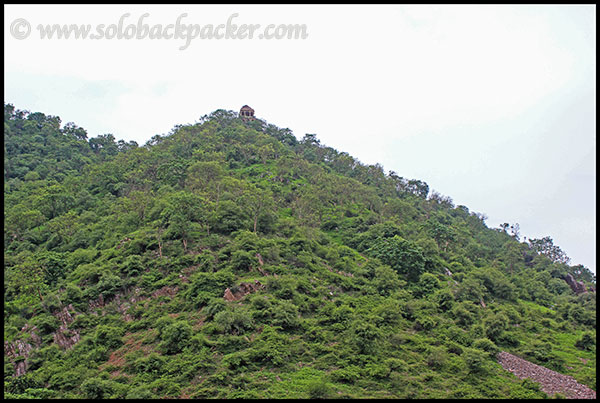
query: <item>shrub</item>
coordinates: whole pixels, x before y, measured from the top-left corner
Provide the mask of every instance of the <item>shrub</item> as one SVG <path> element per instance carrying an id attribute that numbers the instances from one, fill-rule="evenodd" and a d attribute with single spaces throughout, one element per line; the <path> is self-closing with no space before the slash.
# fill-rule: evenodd
<path id="1" fill-rule="evenodd" d="M 210 300 L 210 301 L 207 305 L 203 310 L 203 314 L 204 312 L 207 316 L 207 319 L 211 319 L 218 313 L 226 309 L 226 305 L 225 301 L 221 298 L 214 298 Z"/>
<path id="2" fill-rule="evenodd" d="M 91 399 L 98 399 L 109 398 L 113 392 L 113 388 L 110 381 L 105 380 L 98 378 L 88 378 L 81 384 L 81 388 L 86 398 Z"/>
<path id="3" fill-rule="evenodd" d="M 351 328 L 352 340 L 358 348 L 358 352 L 366 354 L 370 353 L 374 350 L 380 335 L 380 330 L 376 326 L 371 323 L 361 320 L 356 320 L 353 324 Z"/>
<path id="4" fill-rule="evenodd" d="M 485 329 L 485 333 L 489 339 L 493 340 L 497 340 L 508 327 L 509 320 L 507 316 L 501 313 L 502 314 L 497 314 L 484 320 Z"/>
<path id="5" fill-rule="evenodd" d="M 143 271 L 144 267 L 141 256 L 137 255 L 131 255 L 126 258 L 124 262 L 121 266 L 121 272 L 128 276 L 136 276 Z"/>
<path id="6" fill-rule="evenodd" d="M 156 353 L 151 353 L 146 357 L 142 357 L 138 359 L 133 363 L 133 367 L 136 373 L 144 373 L 156 375 L 160 376 L 165 370 L 164 366 L 165 366 L 166 359 Z"/>
<path id="7" fill-rule="evenodd" d="M 429 330 L 433 329 L 436 325 L 436 320 L 430 317 L 420 317 L 415 320 L 414 327 L 415 330 Z"/>
<path id="8" fill-rule="evenodd" d="M 308 394 L 311 399 L 324 399 L 329 397 L 331 393 L 331 389 L 329 385 L 325 381 L 321 380 L 312 380 L 308 385 Z"/>
<path id="9" fill-rule="evenodd" d="M 454 306 L 451 312 L 453 317 L 454 317 L 457 324 L 464 327 L 471 325 L 474 322 L 475 318 L 474 314 L 469 311 L 466 307 L 465 304 L 461 303 Z"/>
<path id="10" fill-rule="evenodd" d="M 44 299 L 42 303 L 42 306 L 46 312 L 50 313 L 57 312 L 61 309 L 61 304 L 62 306 L 60 299 L 53 293 L 49 293 Z"/>
<path id="11" fill-rule="evenodd" d="M 477 349 L 467 348 L 462 356 L 463 359 L 469 372 L 469 373 L 482 374 L 487 370 L 485 365 L 489 355 L 485 352 Z"/>
<path id="12" fill-rule="evenodd" d="M 145 386 L 139 386 L 128 391 L 127 396 L 126 394 L 126 399 L 138 399 L 142 400 L 147 399 L 152 399 L 156 398 L 152 391 L 149 387 Z"/>
<path id="13" fill-rule="evenodd" d="M 192 333 L 192 328 L 189 323 L 182 321 L 178 321 L 165 327 L 161 334 L 162 341 L 160 344 L 161 349 L 168 354 L 174 354 L 182 351 L 183 349 L 188 343 Z"/>
<path id="14" fill-rule="evenodd" d="M 436 276 L 430 273 L 425 272 L 419 277 L 419 281 L 416 287 L 416 294 L 419 296 L 425 296 L 431 294 L 436 290 L 440 288 L 440 283 Z"/>
<path id="15" fill-rule="evenodd" d="M 454 294 L 449 289 L 445 288 L 439 290 L 435 292 L 434 297 L 439 309 L 443 312 L 449 311 L 453 306 L 455 301 Z"/>
<path id="16" fill-rule="evenodd" d="M 486 351 L 487 352 L 493 357 L 497 356 L 496 355 L 500 350 L 496 345 L 494 342 L 487 338 L 481 338 L 474 341 L 472 346 L 475 348 Z"/>
<path id="17" fill-rule="evenodd" d="M 576 347 L 582 350 L 593 350 L 596 344 L 596 340 L 595 335 L 591 332 L 585 332 L 575 343 L 575 347 Z"/>
<path id="18" fill-rule="evenodd" d="M 224 333 L 239 334 L 245 331 L 253 328 L 253 324 L 251 316 L 247 312 L 239 310 L 226 310 L 217 313 L 214 318 L 215 323 Z"/>
<path id="19" fill-rule="evenodd" d="M 76 285 L 72 283 L 68 283 L 65 289 L 64 297 L 66 306 L 70 303 L 77 307 L 79 306 L 83 299 L 83 291 Z"/>
<path id="20" fill-rule="evenodd" d="M 36 316 L 32 319 L 33 324 L 39 329 L 42 335 L 48 335 L 53 332 L 57 330 L 60 325 L 60 323 L 58 319 L 50 314 L 46 313 L 41 313 Z"/>
<path id="21" fill-rule="evenodd" d="M 432 349 L 428 356 L 426 361 L 428 366 L 437 369 L 441 368 L 446 362 L 448 357 L 446 352 L 444 348 L 438 347 Z"/>
<path id="22" fill-rule="evenodd" d="M 502 346 L 517 347 L 521 344 L 515 333 L 513 332 L 506 331 L 501 334 L 496 340 L 497 344 Z"/>
<path id="23" fill-rule="evenodd" d="M 406 371 L 407 367 L 407 365 L 405 361 L 401 359 L 395 358 L 389 358 L 384 361 L 384 365 L 394 371 L 401 372 L 402 372 Z"/>
<path id="24" fill-rule="evenodd" d="M 231 256 L 230 263 L 233 269 L 237 271 L 249 271 L 251 267 L 255 267 L 258 263 L 257 258 L 250 252 L 245 251 L 241 250 L 235 250 Z"/>
<path id="25" fill-rule="evenodd" d="M 404 239 L 397 235 L 390 238 L 378 238 L 366 252 L 370 256 L 380 259 L 383 263 L 388 265 L 400 274 L 405 276 L 411 281 L 417 281 L 425 268 L 425 259 L 421 248 L 411 241 Z"/>
<path id="26" fill-rule="evenodd" d="M 344 368 L 338 369 L 331 372 L 331 376 L 334 381 L 346 383 L 354 383 L 361 378 L 361 373 L 360 368 L 354 365 L 351 365 Z"/>
<path id="27" fill-rule="evenodd" d="M 107 325 L 99 325 L 95 333 L 93 341 L 95 345 L 100 346 L 104 346 L 110 349 L 115 349 L 119 347 L 123 344 L 122 337 L 124 333 L 123 329 Z"/>
<path id="28" fill-rule="evenodd" d="M 298 327 L 300 323 L 299 314 L 298 310 L 295 305 L 288 301 L 281 301 L 276 305 L 271 308 L 273 320 L 272 321 L 273 325 L 280 326 L 285 329 L 292 329 Z"/>

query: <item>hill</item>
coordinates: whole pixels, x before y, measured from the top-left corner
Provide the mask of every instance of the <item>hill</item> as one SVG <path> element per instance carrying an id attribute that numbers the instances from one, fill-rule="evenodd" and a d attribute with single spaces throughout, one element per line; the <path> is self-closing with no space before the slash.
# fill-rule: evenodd
<path id="1" fill-rule="evenodd" d="M 569 259 L 549 237 L 521 241 L 517 224 L 488 229 L 484 215 L 454 204 L 451 198 L 430 190 L 425 182 L 385 172 L 380 165 L 365 165 L 348 154 L 323 145 L 312 133 L 298 140 L 292 132 L 259 119 L 243 120 L 233 111 L 217 110 L 194 124 L 176 126 L 168 135 L 157 135 L 142 146 L 106 135 L 88 139 L 86 131 L 71 122 L 62 128 L 60 118 L 19 110 L 5 103 L 5 227 L 4 360 L 5 398 L 541 398 L 546 396 L 534 382 L 516 378 L 495 361 L 501 350 L 569 376 L 596 390 L 596 317 L 595 276 L 582 265 L 569 266 Z"/>

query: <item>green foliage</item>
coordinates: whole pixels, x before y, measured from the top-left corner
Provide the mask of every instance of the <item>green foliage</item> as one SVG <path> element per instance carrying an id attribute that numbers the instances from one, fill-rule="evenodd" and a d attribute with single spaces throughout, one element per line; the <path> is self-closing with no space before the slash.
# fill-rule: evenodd
<path id="1" fill-rule="evenodd" d="M 367 354 L 373 352 L 377 348 L 378 340 L 381 336 L 381 331 L 374 325 L 368 321 L 359 319 L 352 324 L 350 328 L 352 342 L 356 345 L 358 353 Z"/>
<path id="2" fill-rule="evenodd" d="M 96 346 L 103 346 L 109 349 L 115 349 L 121 346 L 123 342 L 122 339 L 124 332 L 122 328 L 120 328 L 108 325 L 102 325 L 98 326 L 94 335 L 93 341 Z"/>
<path id="3" fill-rule="evenodd" d="M 467 348 L 461 356 L 463 359 L 469 372 L 469 373 L 480 374 L 484 374 L 487 370 L 487 366 L 486 364 L 489 358 L 488 354 L 481 350 L 471 348 Z"/>
<path id="4" fill-rule="evenodd" d="M 495 357 L 498 352 L 500 352 L 500 350 L 494 343 L 494 342 L 487 338 L 481 338 L 475 340 L 472 345 L 474 348 L 482 350 L 488 352 L 491 356 Z"/>
<path id="5" fill-rule="evenodd" d="M 214 317 L 214 321 L 224 333 L 239 334 L 245 331 L 253 328 L 253 322 L 251 316 L 246 312 L 239 309 L 234 309 L 232 310 L 226 310 L 218 312 Z"/>
<path id="6" fill-rule="evenodd" d="M 193 124 L 175 126 L 167 135 L 156 135 L 141 148 L 108 134 L 89 139 L 85 130 L 71 123 L 62 126 L 58 117 L 18 110 L 5 103 L 5 397 L 38 399 L 289 398 L 542 398 L 546 395 L 531 383 L 517 381 L 493 362 L 501 349 L 573 377 L 594 389 L 596 380 L 595 353 L 596 300 L 593 292 L 575 295 L 564 280 L 568 274 L 594 288 L 596 278 L 585 266 L 568 266 L 568 259 L 549 237 L 520 243 L 516 226 L 512 234 L 485 226 L 485 217 L 429 189 L 427 183 L 384 172 L 380 165 L 366 165 L 347 154 L 323 145 L 313 133 L 298 141 L 292 132 L 261 121 L 244 122 L 232 111 L 218 110 Z M 227 287 L 237 297 L 233 301 L 224 298 Z M 25 364 L 26 374 L 13 376 Z"/>
<path id="7" fill-rule="evenodd" d="M 322 380 L 316 380 L 309 383 L 308 388 L 308 397 L 312 399 L 325 399 L 330 397 L 332 393 L 331 387 L 328 384 L 328 383 Z"/>
<path id="8" fill-rule="evenodd" d="M 192 328 L 189 323 L 182 321 L 178 321 L 166 326 L 160 332 L 161 343 L 159 345 L 162 350 L 167 354 L 172 354 L 180 352 L 185 348 L 192 334 Z"/>
<path id="9" fill-rule="evenodd" d="M 409 280 L 416 281 L 423 272 L 425 268 L 425 259 L 421 249 L 412 242 L 395 235 L 395 237 L 379 239 L 366 251 L 369 255 L 380 259 L 383 263 L 388 265 Z"/>
<path id="10" fill-rule="evenodd" d="M 492 340 L 496 340 L 500 338 L 504 332 L 508 329 L 509 319 L 503 314 L 496 314 L 489 317 L 484 320 L 485 332 L 488 338 Z"/>
<path id="11" fill-rule="evenodd" d="M 585 332 L 581 337 L 581 338 L 576 341 L 575 346 L 576 347 L 583 350 L 590 350 L 595 349 L 596 343 L 596 339 L 595 335 L 591 332 Z"/>
<path id="12" fill-rule="evenodd" d="M 89 399 L 105 399 L 110 397 L 113 392 L 112 382 L 107 380 L 96 378 L 87 378 L 81 385 L 81 389 L 85 397 Z"/>

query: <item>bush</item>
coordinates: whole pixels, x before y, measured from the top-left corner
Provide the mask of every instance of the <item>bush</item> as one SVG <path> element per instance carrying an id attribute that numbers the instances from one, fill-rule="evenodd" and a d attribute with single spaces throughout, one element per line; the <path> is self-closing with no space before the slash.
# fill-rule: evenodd
<path id="1" fill-rule="evenodd" d="M 497 345 L 512 347 L 517 347 L 521 344 L 519 340 L 514 332 L 507 332 L 509 331 L 502 333 L 496 340 Z"/>
<path id="2" fill-rule="evenodd" d="M 207 316 L 205 317 L 208 319 L 212 319 L 218 313 L 225 310 L 227 306 L 225 302 L 222 298 L 214 298 L 210 300 L 210 301 L 207 305 L 203 310 L 203 314 L 204 312 Z"/>
<path id="3" fill-rule="evenodd" d="M 414 329 L 417 330 L 429 330 L 433 329 L 436 325 L 436 321 L 433 318 L 429 317 L 420 317 L 418 318 L 417 318 L 414 325 Z"/>
<path id="4" fill-rule="evenodd" d="M 331 376 L 335 382 L 354 383 L 361 378 L 361 373 L 360 368 L 354 365 L 350 365 L 350 366 L 332 371 Z"/>
<path id="5" fill-rule="evenodd" d="M 98 378 L 88 378 L 81 384 L 81 388 L 86 398 L 91 399 L 98 399 L 109 398 L 113 392 L 113 388 L 110 381 L 105 380 Z"/>
<path id="6" fill-rule="evenodd" d="M 156 353 L 151 353 L 146 357 L 142 357 L 138 359 L 133 363 L 133 367 L 136 373 L 145 373 L 154 375 L 159 376 L 164 373 L 165 369 L 164 367 L 166 362 L 166 359 Z"/>
<path id="7" fill-rule="evenodd" d="M 575 343 L 575 347 L 582 350 L 593 350 L 596 344 L 596 340 L 595 335 L 591 332 L 585 332 Z"/>
<path id="8" fill-rule="evenodd" d="M 397 235 L 390 238 L 379 238 L 373 244 L 365 253 L 373 257 L 378 258 L 385 264 L 389 266 L 400 274 L 405 276 L 411 281 L 417 281 L 425 268 L 425 259 L 421 248 L 411 241 L 404 239 Z"/>
<path id="9" fill-rule="evenodd" d="M 224 333 L 239 334 L 243 333 L 245 331 L 253 328 L 253 324 L 251 316 L 246 312 L 238 309 L 236 310 L 227 310 L 219 312 L 214 316 L 214 322 Z"/>
<path id="10" fill-rule="evenodd" d="M 454 306 L 451 312 L 453 317 L 454 317 L 457 324 L 464 327 L 471 325 L 475 319 L 475 315 L 469 311 L 464 303 L 461 303 Z"/>
<path id="11" fill-rule="evenodd" d="M 309 398 L 314 399 L 324 399 L 329 397 L 331 393 L 331 389 L 329 385 L 325 381 L 321 380 L 313 380 L 308 385 L 308 392 Z"/>
<path id="12" fill-rule="evenodd" d="M 437 348 L 433 348 L 429 354 L 427 358 L 427 365 L 433 368 L 438 369 L 444 366 L 447 360 L 447 354 L 444 348 L 439 347 Z"/>
<path id="13" fill-rule="evenodd" d="M 46 313 L 41 313 L 34 317 L 32 321 L 33 325 L 35 325 L 40 331 L 42 336 L 44 335 L 48 335 L 53 332 L 57 330 L 60 325 L 60 323 L 58 319 L 50 314 Z"/>
<path id="14" fill-rule="evenodd" d="M 509 320 L 507 316 L 501 313 L 488 318 L 484 320 L 485 329 L 485 333 L 489 339 L 493 340 L 497 340 L 508 327 Z"/>
<path id="15" fill-rule="evenodd" d="M 421 296 L 425 296 L 431 294 L 435 291 L 440 288 L 440 283 L 436 276 L 430 273 L 425 272 L 419 277 L 419 281 L 416 287 L 416 295 Z"/>
<path id="16" fill-rule="evenodd" d="M 126 258 L 124 262 L 121 266 L 121 272 L 127 276 L 137 276 L 143 271 L 144 267 L 141 256 L 137 255 L 131 255 Z"/>
<path id="17" fill-rule="evenodd" d="M 389 358 L 384 361 L 384 365 L 390 369 L 391 370 L 399 372 L 403 372 L 407 370 L 407 365 L 405 361 L 401 359 L 395 358 Z"/>
<path id="18" fill-rule="evenodd" d="M 374 351 L 378 340 L 380 336 L 380 330 L 376 326 L 369 322 L 361 320 L 356 320 L 353 324 L 351 328 L 352 339 L 355 344 L 358 348 L 358 352 L 365 354 L 368 354 Z"/>
<path id="19" fill-rule="evenodd" d="M 486 362 L 488 358 L 488 354 L 486 352 L 479 350 L 470 348 L 466 349 L 462 356 L 463 359 L 469 372 L 470 373 L 481 374 L 486 372 Z"/>
<path id="20" fill-rule="evenodd" d="M 300 323 L 298 308 L 290 302 L 286 301 L 282 301 L 270 309 L 272 309 L 272 324 L 276 326 L 280 326 L 285 329 L 292 329 L 298 327 Z"/>
<path id="21" fill-rule="evenodd" d="M 156 398 L 152 391 L 149 387 L 145 386 L 141 386 L 134 388 L 127 392 L 126 399 L 141 399 L 139 400 L 148 399 L 152 399 Z"/>
<path id="22" fill-rule="evenodd" d="M 189 323 L 182 321 L 178 321 L 165 327 L 161 333 L 161 341 L 160 346 L 163 351 L 168 354 L 174 354 L 182 351 L 183 349 L 188 343 L 192 334 L 192 328 Z"/>
<path id="23" fill-rule="evenodd" d="M 487 352 L 493 357 L 497 356 L 496 355 L 500 350 L 496 345 L 494 342 L 487 338 L 481 338 L 474 341 L 472 346 L 475 348 L 486 351 Z"/>
<path id="24" fill-rule="evenodd" d="M 42 306 L 46 312 L 50 313 L 57 312 L 60 310 L 62 305 L 60 299 L 53 293 L 49 293 L 44 299 L 42 303 Z"/>
<path id="25" fill-rule="evenodd" d="M 124 333 L 123 329 L 111 326 L 105 325 L 99 325 L 95 333 L 93 341 L 95 345 L 100 346 L 104 346 L 110 349 L 115 349 L 119 347 L 123 344 L 122 337 Z"/>

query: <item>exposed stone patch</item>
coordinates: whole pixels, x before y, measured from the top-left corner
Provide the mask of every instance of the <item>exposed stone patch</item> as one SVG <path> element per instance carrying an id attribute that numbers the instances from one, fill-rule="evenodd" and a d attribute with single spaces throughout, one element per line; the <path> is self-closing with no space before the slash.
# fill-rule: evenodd
<path id="1" fill-rule="evenodd" d="M 580 281 L 576 281 L 573 276 L 569 273 L 564 277 L 564 279 L 571 288 L 574 293 L 578 295 L 579 294 L 586 292 L 586 288 L 584 284 Z"/>
<path id="2" fill-rule="evenodd" d="M 224 299 L 230 302 L 232 301 L 236 301 L 248 294 L 264 288 L 264 285 L 255 279 L 254 284 L 250 283 L 246 283 L 244 282 L 237 286 L 238 287 L 233 287 L 233 290 L 229 288 L 226 289 L 223 296 Z"/>
<path id="3" fill-rule="evenodd" d="M 18 339 L 12 342 L 4 341 L 4 353 L 14 365 L 15 373 L 13 376 L 17 377 L 26 373 L 27 369 L 27 360 L 33 349 L 39 347 L 41 344 L 41 337 L 36 333 L 38 327 L 27 324 L 21 329 L 21 333 L 29 333 L 31 343 L 21 339 Z"/>
<path id="4" fill-rule="evenodd" d="M 541 390 L 550 396 L 559 393 L 570 399 L 596 399 L 596 392 L 588 387 L 577 382 L 573 377 L 561 374 L 541 366 L 532 363 L 509 353 L 505 352 L 500 352 L 497 357 L 498 362 L 504 369 L 513 373 L 520 379 L 530 378 L 531 380 L 539 383 Z"/>
<path id="5" fill-rule="evenodd" d="M 265 272 L 263 268 L 264 262 L 260 253 L 256 253 L 256 256 L 258 260 L 259 265 L 257 268 L 258 271 L 264 276 L 268 276 L 268 273 Z"/>
<path id="6" fill-rule="evenodd" d="M 80 335 L 78 330 L 72 330 L 68 329 L 68 325 L 74 321 L 74 316 L 78 315 L 74 310 L 73 306 L 70 304 L 67 306 L 62 308 L 59 312 L 54 314 L 61 322 L 61 324 L 57 330 L 53 335 L 54 342 L 64 349 L 69 349 L 80 340 Z M 72 315 L 70 311 L 74 311 Z"/>

